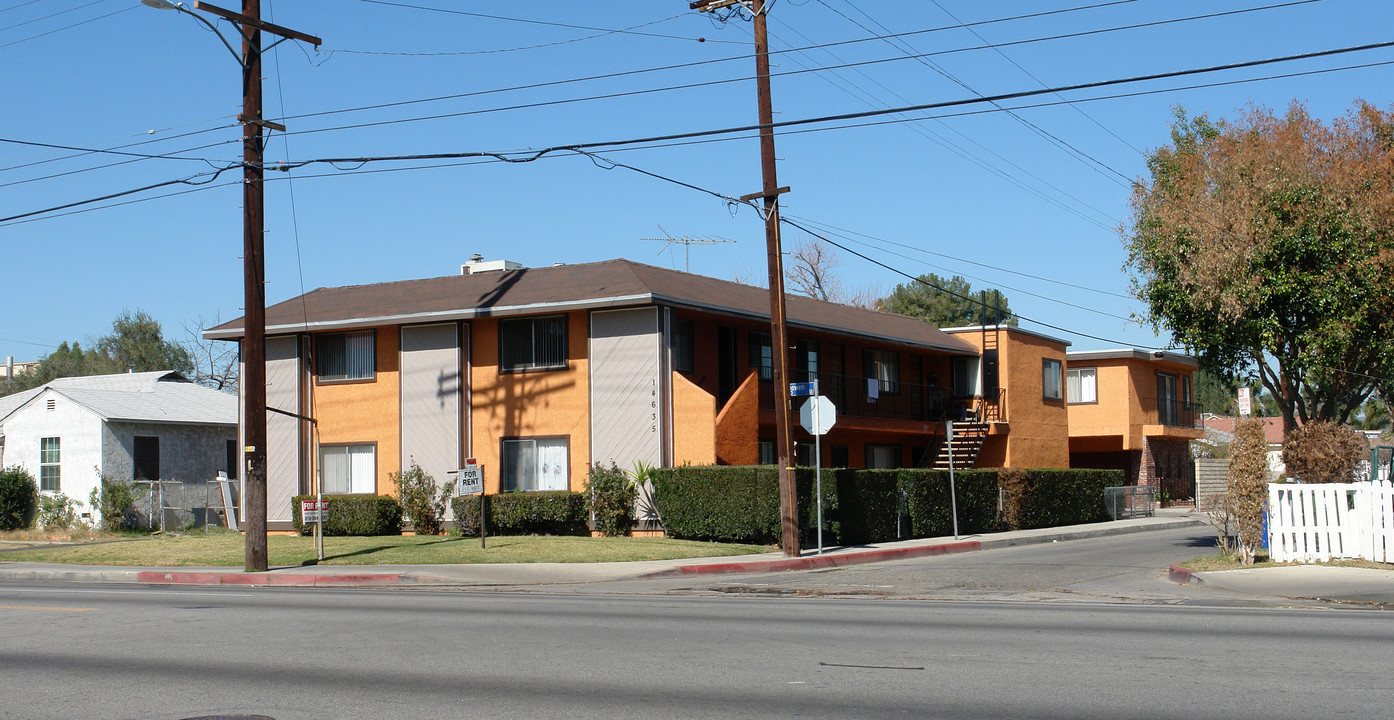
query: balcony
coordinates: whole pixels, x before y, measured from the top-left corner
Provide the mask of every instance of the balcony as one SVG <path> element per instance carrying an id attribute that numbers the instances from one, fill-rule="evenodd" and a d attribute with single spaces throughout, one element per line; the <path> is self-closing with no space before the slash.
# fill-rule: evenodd
<path id="1" fill-rule="evenodd" d="M 1158 400 L 1158 424 L 1169 427 L 1196 428 L 1201 427 L 1202 411 L 1200 404 L 1192 402 L 1177 400 Z"/>
<path id="2" fill-rule="evenodd" d="M 886 382 L 871 378 L 820 373 L 818 377 L 821 393 L 833 402 L 840 416 L 889 420 L 941 422 L 947 419 L 1005 420 L 1004 403 L 1005 389 L 1000 390 L 993 399 L 952 398 L 947 389 L 904 382 Z M 774 409 L 772 383 L 762 382 L 760 386 L 760 409 Z M 803 373 L 796 373 L 796 382 L 807 382 L 813 377 L 805 379 Z"/>

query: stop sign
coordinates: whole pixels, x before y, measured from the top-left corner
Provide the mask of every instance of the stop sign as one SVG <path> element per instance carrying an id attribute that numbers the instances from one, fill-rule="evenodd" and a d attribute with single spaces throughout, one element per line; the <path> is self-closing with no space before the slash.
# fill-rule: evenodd
<path id="1" fill-rule="evenodd" d="M 834 405 L 826 396 L 812 396 L 800 409 L 800 422 L 803 428 L 811 434 L 820 436 L 826 434 L 836 421 L 836 409 Z"/>

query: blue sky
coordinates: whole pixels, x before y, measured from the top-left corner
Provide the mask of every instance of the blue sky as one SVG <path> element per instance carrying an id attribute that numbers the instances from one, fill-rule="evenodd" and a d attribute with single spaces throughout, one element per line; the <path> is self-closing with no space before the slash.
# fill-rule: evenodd
<path id="1" fill-rule="evenodd" d="M 1019 315 L 1056 326 L 1022 325 L 1072 341 L 1074 349 L 1166 345 L 1169 338 L 1125 319 L 1142 307 L 1130 298 L 1118 226 L 1128 219 L 1129 181 L 1146 176 L 1145 153 L 1167 142 L 1173 107 L 1230 118 L 1250 103 L 1282 108 L 1295 99 L 1328 120 L 1346 112 L 1358 98 L 1389 107 L 1394 64 L 1250 82 L 1236 81 L 1394 61 L 1394 48 L 1005 102 L 1010 114 L 988 104 L 789 128 L 776 140 L 785 214 L 898 271 L 966 276 L 975 287 L 1001 287 Z M 691 13 L 685 1 L 488 3 L 471 0 L 262 0 L 264 18 L 324 38 L 319 50 L 289 42 L 266 54 L 266 117 L 283 119 L 291 133 L 269 138 L 267 161 L 532 149 L 738 127 L 757 122 L 750 22 Z M 1394 20 L 1394 4 L 1367 0 L 1319 0 L 1303 3 L 1167 0 L 1041 2 L 776 0 L 769 9 L 776 122 L 957 100 L 1385 42 Z M 270 176 L 266 191 L 268 301 L 278 302 L 314 288 L 455 274 L 472 253 L 534 266 L 624 258 L 682 270 L 684 253 L 644 239 L 671 236 L 735 241 L 691 247 L 691 271 L 719 278 L 764 278 L 764 228 L 758 215 L 705 193 L 586 157 L 558 154 L 527 164 L 474 160 L 315 164 Z M 239 158 L 240 69 L 216 37 L 189 16 L 124 0 L 0 0 L 0 61 L 7 69 L 0 114 L 0 218 L 176 180 L 204 181 Z M 60 342 L 99 337 L 122 309 L 145 309 L 177 340 L 185 323 L 241 316 L 241 195 L 235 167 L 205 186 L 176 185 L 0 224 L 0 358 L 37 359 Z M 603 157 L 726 196 L 754 193 L 761 185 L 758 143 L 749 133 L 712 142 L 596 151 Z M 889 292 L 903 276 L 838 250 L 843 285 Z M 162 156 L 154 159 L 38 147 L 24 142 Z M 786 228 L 786 251 L 807 237 Z M 1002 22 L 984 21 L 1092 7 Z M 1168 21 L 1245 9 L 1223 17 Z"/>

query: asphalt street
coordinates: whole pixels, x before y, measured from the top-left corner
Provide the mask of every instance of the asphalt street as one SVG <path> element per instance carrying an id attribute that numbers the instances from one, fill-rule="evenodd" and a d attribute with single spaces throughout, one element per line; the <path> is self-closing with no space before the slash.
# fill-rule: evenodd
<path id="1" fill-rule="evenodd" d="M 1339 609 L 1301 610 L 1042 602 L 873 600 L 823 597 L 642 596 L 585 594 L 1 584 L 0 718 L 177 718 L 245 714 L 278 718 L 610 718 L 696 717 L 963 718 L 1238 718 L 1387 716 L 1388 667 L 1394 666 L 1394 619 L 1388 613 Z"/>

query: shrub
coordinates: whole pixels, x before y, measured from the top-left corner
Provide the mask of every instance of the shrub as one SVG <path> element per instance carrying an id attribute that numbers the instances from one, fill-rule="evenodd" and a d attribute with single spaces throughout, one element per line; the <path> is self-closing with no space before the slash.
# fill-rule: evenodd
<path id="1" fill-rule="evenodd" d="M 1231 457 L 1227 480 L 1227 494 L 1229 511 L 1233 517 L 1238 537 L 1238 552 L 1241 564 L 1252 565 L 1262 538 L 1262 515 L 1267 493 L 1266 482 L 1268 478 L 1267 445 L 1263 421 L 1257 417 L 1238 421 L 1235 426 L 1234 439 L 1231 443 Z"/>
<path id="2" fill-rule="evenodd" d="M 14 530 L 27 528 L 32 524 L 37 506 L 38 496 L 37 484 L 27 470 L 17 465 L 0 471 L 0 530 Z"/>
<path id="3" fill-rule="evenodd" d="M 675 538 L 767 544 L 780 538 L 778 480 L 775 466 L 686 466 L 679 468 L 654 469 L 652 476 L 655 488 L 655 499 L 667 535 Z"/>
<path id="4" fill-rule="evenodd" d="M 388 476 L 398 489 L 398 500 L 406 517 L 410 520 L 414 531 L 420 535 L 437 535 L 442 532 L 445 512 L 456 482 L 451 480 L 443 485 L 438 485 L 432 476 L 413 461 L 407 471 L 400 473 L 392 473 Z"/>
<path id="5" fill-rule="evenodd" d="M 39 500 L 37 519 L 38 526 L 45 530 L 64 530 L 72 528 L 78 525 L 78 519 L 76 509 L 76 501 L 61 493 L 41 494 Z"/>
<path id="6" fill-rule="evenodd" d="M 1346 426 L 1330 421 L 1314 421 L 1301 426 L 1289 433 L 1283 447 L 1282 453 L 1284 464 L 1291 475 L 1305 483 L 1348 483 L 1355 481 L 1355 472 L 1361 461 L 1368 457 L 1369 447 L 1364 437 Z"/>
<path id="7" fill-rule="evenodd" d="M 397 498 L 368 494 L 323 496 L 326 506 L 324 522 L 324 535 L 329 536 L 376 536 L 401 534 L 403 509 Z M 305 525 L 302 520 L 302 501 L 316 499 L 312 494 L 292 497 L 293 524 L 295 529 L 303 535 L 313 534 L 314 524 Z"/>
<path id="8" fill-rule="evenodd" d="M 565 491 L 544 491 L 507 493 L 488 496 L 488 535 L 544 534 L 549 535 L 584 535 L 589 533 L 588 524 L 587 495 Z M 455 527 L 463 536 L 478 535 L 481 497 L 477 495 L 455 497 L 452 501 Z"/>
<path id="9" fill-rule="evenodd" d="M 956 497 L 958 530 L 960 534 L 976 534 L 997 529 L 998 507 L 998 471 L 994 469 L 955 470 L 954 475 L 954 489 L 951 495 L 948 470 L 914 469 L 903 469 L 898 474 L 899 488 L 906 494 L 911 537 L 934 537 L 952 535 L 954 530 L 953 501 Z"/>
<path id="10" fill-rule="evenodd" d="M 1025 527 L 1027 484 L 1027 470 L 1020 468 L 1003 468 L 998 471 L 998 482 L 1002 497 L 1002 512 L 1001 523 L 1007 530 L 1019 530 Z"/>
<path id="11" fill-rule="evenodd" d="M 591 515 L 594 520 L 596 530 L 608 537 L 624 536 L 632 526 L 636 483 L 632 477 L 613 463 L 607 468 L 597 463 L 591 467 L 586 480 L 585 490 Z"/>
<path id="12" fill-rule="evenodd" d="M 832 472 L 835 484 L 837 543 L 842 544 L 862 544 L 892 541 L 899 537 L 899 470 L 861 470 L 839 469 Z M 825 493 L 830 472 L 824 470 Z"/>
<path id="13" fill-rule="evenodd" d="M 1122 485 L 1127 481 L 1122 470 L 1082 469 L 1026 469 L 1020 510 L 1021 529 L 1053 527 L 1106 521 L 1108 517 L 1103 488 Z"/>
<path id="14" fill-rule="evenodd" d="M 136 529 L 140 524 L 135 505 L 145 491 L 132 483 L 100 476 L 98 487 L 93 489 L 89 497 L 89 505 L 100 514 L 102 529 L 111 532 L 122 532 Z"/>

